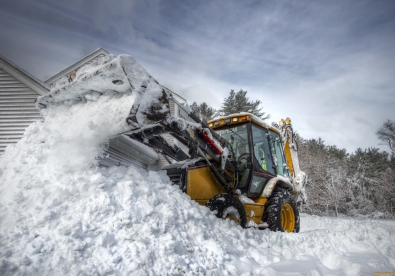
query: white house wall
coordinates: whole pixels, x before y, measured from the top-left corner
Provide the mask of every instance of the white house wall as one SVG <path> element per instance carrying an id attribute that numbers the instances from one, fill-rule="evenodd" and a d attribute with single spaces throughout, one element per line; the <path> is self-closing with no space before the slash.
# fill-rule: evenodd
<path id="1" fill-rule="evenodd" d="M 36 92 L 8 73 L 4 69 L 0 68 L 0 155 L 2 155 L 7 145 L 15 143 L 22 137 L 25 129 L 33 122 L 41 119 L 40 113 L 35 106 L 35 101 L 40 94 Z"/>

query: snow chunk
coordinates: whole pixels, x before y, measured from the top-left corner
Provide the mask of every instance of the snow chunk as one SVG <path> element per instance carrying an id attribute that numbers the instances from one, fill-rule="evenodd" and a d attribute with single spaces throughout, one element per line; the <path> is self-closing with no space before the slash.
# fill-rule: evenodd
<path id="1" fill-rule="evenodd" d="M 224 220 L 227 216 L 231 216 L 233 219 L 238 220 L 240 219 L 240 215 L 236 208 L 232 206 L 229 207 L 224 210 L 224 212 L 222 217 Z"/>
<path id="2" fill-rule="evenodd" d="M 255 202 L 251 199 L 244 195 L 240 195 L 239 198 L 240 201 L 244 204 L 255 204 Z"/>

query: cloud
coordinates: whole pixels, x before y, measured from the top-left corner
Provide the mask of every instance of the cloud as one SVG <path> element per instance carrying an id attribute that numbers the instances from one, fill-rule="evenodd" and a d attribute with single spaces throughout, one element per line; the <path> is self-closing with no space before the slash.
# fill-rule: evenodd
<path id="1" fill-rule="evenodd" d="M 384 0 L 379 2 L 363 1 L 337 1 L 325 2 L 305 0 L 299 1 L 229 1 L 225 4 L 221 1 L 134 1 L 122 0 L 115 3 L 102 0 L 95 1 L 95 5 L 75 0 L 64 2 L 43 1 L 37 2 L 23 0 L 17 1 L 0 3 L 0 21 L 1 25 L 0 32 L 0 53 L 42 79 L 48 78 L 99 47 L 103 47 L 115 54 L 130 53 L 161 83 L 193 102 L 205 102 L 218 109 L 231 89 L 247 89 L 249 98 L 262 100 L 265 111 L 272 114 L 272 120 L 276 121 L 284 117 L 291 117 L 300 134 L 306 138 L 316 138 L 320 136 L 329 144 L 334 144 L 352 151 L 359 147 L 379 146 L 374 132 L 387 118 L 394 119 L 395 101 L 394 79 L 395 47 L 395 2 Z"/>

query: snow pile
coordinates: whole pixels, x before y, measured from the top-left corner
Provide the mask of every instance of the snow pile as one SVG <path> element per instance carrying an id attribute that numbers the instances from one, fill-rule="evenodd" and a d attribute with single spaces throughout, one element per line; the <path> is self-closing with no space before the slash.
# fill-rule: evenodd
<path id="1" fill-rule="evenodd" d="M 232 222 L 219 220 L 207 209 L 192 201 L 175 186 L 171 185 L 164 173 L 147 172 L 134 167 L 100 168 L 94 158 L 102 152 L 103 145 L 108 137 L 127 130 L 125 119 L 134 100 L 132 95 L 111 93 L 70 107 L 45 108 L 45 122 L 36 122 L 27 129 L 24 137 L 17 145 L 8 147 L 0 160 L 0 275 L 280 275 L 356 275 L 360 273 L 369 275 L 377 271 L 393 271 L 395 264 L 395 226 L 393 222 L 361 220 L 333 219 L 303 216 L 301 222 L 302 233 L 275 233 L 268 230 L 243 229 Z"/>

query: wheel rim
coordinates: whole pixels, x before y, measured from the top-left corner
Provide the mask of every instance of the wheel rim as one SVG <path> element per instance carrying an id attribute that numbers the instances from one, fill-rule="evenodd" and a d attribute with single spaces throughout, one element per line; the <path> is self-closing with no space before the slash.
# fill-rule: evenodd
<path id="1" fill-rule="evenodd" d="M 292 232 L 294 231 L 295 223 L 295 219 L 294 212 L 290 204 L 287 203 L 283 205 L 281 213 L 281 219 L 283 230 L 288 232 Z"/>

